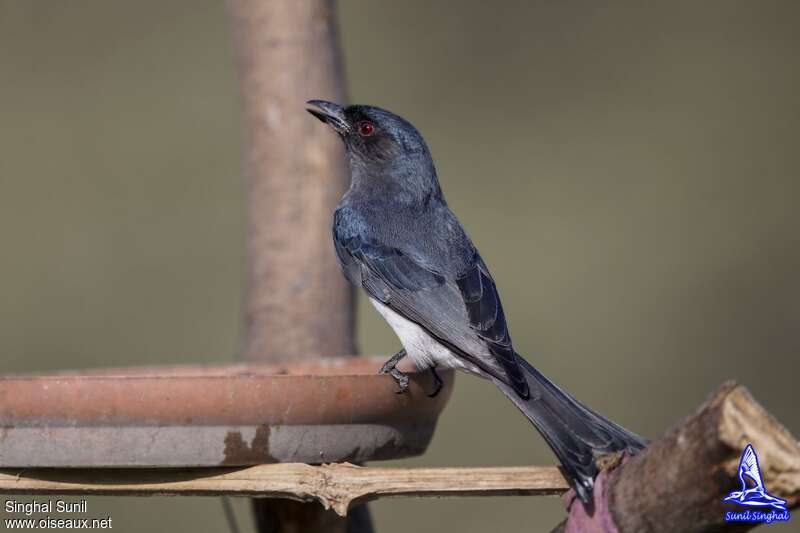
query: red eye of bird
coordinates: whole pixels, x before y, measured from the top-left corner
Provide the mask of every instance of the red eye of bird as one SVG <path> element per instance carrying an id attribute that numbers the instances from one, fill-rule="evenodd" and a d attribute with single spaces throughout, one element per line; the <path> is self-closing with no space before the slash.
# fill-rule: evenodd
<path id="1" fill-rule="evenodd" d="M 370 122 L 366 121 L 363 121 L 358 124 L 358 132 L 361 136 L 365 137 L 369 136 L 373 134 L 375 129 L 374 125 Z"/>

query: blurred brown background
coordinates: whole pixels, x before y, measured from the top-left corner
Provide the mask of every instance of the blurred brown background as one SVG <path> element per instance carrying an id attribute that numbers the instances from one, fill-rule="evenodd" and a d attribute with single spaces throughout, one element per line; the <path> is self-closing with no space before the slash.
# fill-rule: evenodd
<path id="1" fill-rule="evenodd" d="M 340 18 L 351 100 L 390 108 L 414 122 L 430 143 L 447 197 L 486 258 L 501 289 L 517 349 L 581 399 L 634 430 L 653 438 L 691 411 L 724 379 L 738 379 L 797 435 L 800 431 L 797 399 L 800 305 L 800 211 L 799 35 L 800 5 L 796 2 L 606 2 L 409 2 L 342 0 Z M 226 13 L 217 1 L 0 1 L 0 372 L 78 367 L 229 360 L 237 344 L 243 249 L 243 223 L 237 92 Z M 407 463 L 434 465 L 553 464 L 553 457 L 529 424 L 490 385 L 463 376 L 428 454 Z M 460 500 L 389 500 L 373 504 L 378 532 L 548 532 L 563 512 L 557 499 L 519 497 Z M 97 499 L 89 501 L 90 515 L 112 515 L 116 531 L 225 531 L 220 505 L 212 498 Z M 363 352 L 390 354 L 399 344 L 372 310 L 361 305 L 359 341 Z M 249 532 L 245 501 L 235 502 L 242 526 Z M 770 531 L 798 531 L 796 521 Z"/>

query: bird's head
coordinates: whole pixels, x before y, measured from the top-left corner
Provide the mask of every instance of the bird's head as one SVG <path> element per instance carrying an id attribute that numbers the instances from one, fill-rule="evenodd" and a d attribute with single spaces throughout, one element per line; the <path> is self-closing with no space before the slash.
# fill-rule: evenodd
<path id="1" fill-rule="evenodd" d="M 413 125 L 398 115 L 377 107 L 365 105 L 353 105 L 345 107 L 334 103 L 321 100 L 308 101 L 308 112 L 332 128 L 341 138 L 344 143 L 349 159 L 354 182 L 361 180 L 384 181 L 416 192 L 415 196 L 441 195 L 431 155 L 423 138 Z"/>

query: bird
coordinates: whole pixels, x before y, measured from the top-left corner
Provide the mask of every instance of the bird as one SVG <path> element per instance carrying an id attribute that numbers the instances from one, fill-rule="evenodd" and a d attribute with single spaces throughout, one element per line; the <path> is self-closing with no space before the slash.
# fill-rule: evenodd
<path id="1" fill-rule="evenodd" d="M 354 285 L 363 289 L 372 305 L 393 330 L 403 346 L 379 371 L 394 376 L 401 393 L 408 389 L 408 377 L 395 367 L 407 355 L 419 370 L 430 370 L 434 378 L 434 396 L 443 386 L 436 369 L 453 368 L 492 381 L 532 423 L 556 455 L 574 491 L 583 502 L 589 503 L 598 469 L 596 458 L 616 451 L 634 454 L 645 447 L 646 441 L 584 405 L 549 380 L 514 349 L 495 281 L 482 257 L 445 200 L 429 148 L 419 131 L 407 120 L 387 110 L 369 105 L 341 105 L 323 100 L 309 100 L 306 110 L 333 130 L 343 141 L 351 182 L 335 210 L 332 229 L 335 252 L 345 277 Z"/>

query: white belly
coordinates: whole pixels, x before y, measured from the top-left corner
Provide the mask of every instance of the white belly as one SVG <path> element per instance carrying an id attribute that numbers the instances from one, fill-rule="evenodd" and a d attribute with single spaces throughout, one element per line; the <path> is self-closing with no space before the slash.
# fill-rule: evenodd
<path id="1" fill-rule="evenodd" d="M 422 328 L 413 322 L 403 317 L 375 299 L 369 298 L 371 303 L 387 322 L 396 334 L 407 353 L 418 369 L 426 369 L 431 367 L 444 368 L 457 368 L 475 374 L 484 375 L 478 368 L 454 354 L 430 335 Z"/>

